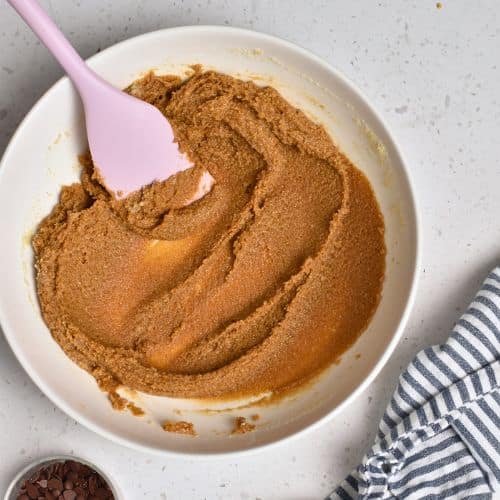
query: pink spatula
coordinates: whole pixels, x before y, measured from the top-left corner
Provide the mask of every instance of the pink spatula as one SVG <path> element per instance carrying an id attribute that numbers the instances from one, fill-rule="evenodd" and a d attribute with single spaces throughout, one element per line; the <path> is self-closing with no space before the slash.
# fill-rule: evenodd
<path id="1" fill-rule="evenodd" d="M 59 62 L 71 79 L 79 92 L 84 105 L 88 140 L 93 160 L 106 187 L 119 198 L 155 181 L 165 180 L 176 173 L 192 166 L 187 158 L 178 150 L 170 124 L 157 108 L 125 93 L 108 84 L 88 67 L 61 32 L 35 0 L 8 0 Z M 201 188 L 198 199 L 210 189 L 211 184 L 205 175 L 205 183 Z"/>

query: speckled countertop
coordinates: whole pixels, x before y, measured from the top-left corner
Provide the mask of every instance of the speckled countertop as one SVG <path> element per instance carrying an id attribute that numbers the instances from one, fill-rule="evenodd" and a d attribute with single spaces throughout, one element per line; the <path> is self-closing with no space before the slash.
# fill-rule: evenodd
<path id="1" fill-rule="evenodd" d="M 343 413 L 313 432 L 268 451 L 238 459 L 196 461 L 156 457 L 123 448 L 92 433 L 55 408 L 32 383 L 0 335 L 0 494 L 15 471 L 32 458 L 55 452 L 75 452 L 93 456 L 121 483 L 129 499 L 272 499 L 301 500 L 321 498 L 357 463 L 375 434 L 377 423 L 396 383 L 399 372 L 419 349 L 443 339 L 489 269 L 500 260 L 500 10 L 496 1 L 443 0 L 439 10 L 434 0 L 395 1 L 294 0 L 285 2 L 261 0 L 140 1 L 54 0 L 42 2 L 85 58 L 107 46 L 136 34 L 171 26 L 195 24 L 233 25 L 267 32 L 300 44 L 327 60 L 358 85 L 386 119 L 407 157 L 418 197 L 423 234 L 423 259 L 417 300 L 400 344 L 374 383 Z M 0 2 L 0 153 L 21 119 L 39 97 L 63 72 L 5 2 Z"/>

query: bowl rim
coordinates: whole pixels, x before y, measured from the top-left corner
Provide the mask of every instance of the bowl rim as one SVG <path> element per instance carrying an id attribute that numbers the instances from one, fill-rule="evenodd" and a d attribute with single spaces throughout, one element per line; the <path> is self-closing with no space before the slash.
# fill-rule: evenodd
<path id="1" fill-rule="evenodd" d="M 383 353 L 364 379 L 336 406 L 315 421 L 290 434 L 278 437 L 272 441 L 240 450 L 196 452 L 190 451 L 178 451 L 155 448 L 118 435 L 106 429 L 67 405 L 38 375 L 25 358 L 8 324 L 6 311 L 0 301 L 0 324 L 7 342 L 25 371 L 36 385 L 52 403 L 68 415 L 98 435 L 129 448 L 157 455 L 195 459 L 214 458 L 249 455 L 262 450 L 274 447 L 284 442 L 299 438 L 316 429 L 340 413 L 362 393 L 373 381 L 388 361 L 400 339 L 405 328 L 416 297 L 421 261 L 421 234 L 420 219 L 414 185 L 404 156 L 398 143 L 391 132 L 385 120 L 371 104 L 363 92 L 340 71 L 318 56 L 301 46 L 276 36 L 254 30 L 229 26 L 209 25 L 188 25 L 161 29 L 148 32 L 129 38 L 108 47 L 85 60 L 91 63 L 105 56 L 109 51 L 126 48 L 142 40 L 155 37 L 164 32 L 174 33 L 221 32 L 252 36 L 265 40 L 289 50 L 293 51 L 310 60 L 332 74 L 354 93 L 360 101 L 378 121 L 392 147 L 401 167 L 401 174 L 408 186 L 409 204 L 413 213 L 414 233 L 414 257 L 410 289 L 397 327 Z M 9 155 L 30 119 L 53 89 L 68 80 L 68 76 L 63 76 L 50 87 L 37 101 L 28 112 L 20 123 L 9 141 L 0 161 L 0 181 L 1 183 Z"/>

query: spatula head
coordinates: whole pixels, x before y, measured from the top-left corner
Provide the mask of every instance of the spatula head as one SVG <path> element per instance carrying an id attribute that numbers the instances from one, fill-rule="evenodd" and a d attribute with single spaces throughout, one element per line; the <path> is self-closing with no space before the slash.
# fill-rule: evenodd
<path id="1" fill-rule="evenodd" d="M 86 117 L 87 135 L 93 161 L 106 188 L 118 198 L 122 198 L 128 194 L 156 181 L 165 180 L 176 173 L 192 166 L 186 156 L 179 151 L 178 145 L 174 141 L 173 131 L 166 117 L 155 107 L 115 88 L 99 78 L 99 84 L 90 86 L 83 96 Z"/>

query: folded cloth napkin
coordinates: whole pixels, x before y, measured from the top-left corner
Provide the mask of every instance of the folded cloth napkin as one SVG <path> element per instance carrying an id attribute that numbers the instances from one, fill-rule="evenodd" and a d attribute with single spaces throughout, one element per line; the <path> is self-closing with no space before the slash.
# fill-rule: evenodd
<path id="1" fill-rule="evenodd" d="M 418 499 L 489 499 L 500 492 L 500 266 L 490 273 L 471 305 L 455 326 L 447 342 L 443 345 L 430 347 L 420 352 L 400 377 L 398 386 L 382 419 L 374 445 L 364 457 L 362 462 L 328 498 L 333 499 L 379 499 L 395 498 Z"/>

